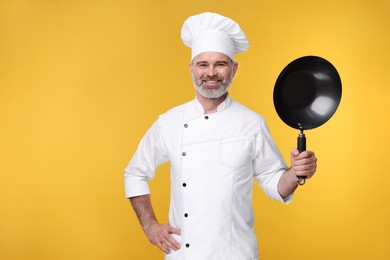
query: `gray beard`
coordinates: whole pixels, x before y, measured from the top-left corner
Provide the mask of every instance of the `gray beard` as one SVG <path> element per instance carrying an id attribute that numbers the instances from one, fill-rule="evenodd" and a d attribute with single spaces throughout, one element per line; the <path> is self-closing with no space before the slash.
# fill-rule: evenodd
<path id="1" fill-rule="evenodd" d="M 197 92 L 203 96 L 203 97 L 213 99 L 218 98 L 224 95 L 228 90 L 231 85 L 233 76 L 233 74 L 231 74 L 230 79 L 228 79 L 226 83 L 221 85 L 221 87 L 217 89 L 207 89 L 202 86 L 202 80 L 196 81 L 193 73 L 192 72 L 192 77 L 194 86 Z"/>

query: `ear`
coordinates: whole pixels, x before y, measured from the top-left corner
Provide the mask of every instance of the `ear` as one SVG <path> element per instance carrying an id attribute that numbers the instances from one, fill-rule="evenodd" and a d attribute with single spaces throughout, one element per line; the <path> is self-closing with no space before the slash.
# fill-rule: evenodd
<path id="1" fill-rule="evenodd" d="M 233 67 L 233 78 L 236 73 L 238 69 L 238 62 L 234 62 Z"/>

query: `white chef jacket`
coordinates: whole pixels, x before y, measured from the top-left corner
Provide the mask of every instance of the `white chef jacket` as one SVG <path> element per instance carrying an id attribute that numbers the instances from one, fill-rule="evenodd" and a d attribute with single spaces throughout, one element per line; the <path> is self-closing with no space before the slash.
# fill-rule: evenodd
<path id="1" fill-rule="evenodd" d="M 253 179 L 257 180 L 261 187 L 269 197 L 287 203 L 291 200 L 292 195 L 283 201 L 277 190 L 278 181 L 287 167 L 271 137 L 264 120 L 261 116 L 228 97 L 218 107 L 217 112 L 205 116 L 203 108 L 197 99 L 172 109 L 160 116 L 142 139 L 137 150 L 126 169 L 124 178 L 126 197 L 130 197 L 149 194 L 147 181 L 153 179 L 157 165 L 170 161 L 171 183 L 171 197 L 169 213 L 170 225 L 181 229 L 181 235 L 172 235 L 181 245 L 180 249 L 165 255 L 165 260 L 249 260 L 258 259 L 258 250 L 254 227 L 254 218 L 252 202 Z"/>

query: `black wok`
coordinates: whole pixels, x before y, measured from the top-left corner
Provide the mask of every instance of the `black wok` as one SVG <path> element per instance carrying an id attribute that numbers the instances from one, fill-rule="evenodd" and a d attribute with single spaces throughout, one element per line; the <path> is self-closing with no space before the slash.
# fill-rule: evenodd
<path id="1" fill-rule="evenodd" d="M 320 57 L 314 56 L 306 56 L 297 59 L 288 64 L 281 72 L 275 84 L 273 96 L 275 108 L 280 118 L 289 126 L 301 130 L 298 139 L 298 150 L 301 152 L 306 150 L 306 139 L 303 131 L 320 126 L 330 119 L 335 112 L 340 102 L 342 93 L 341 80 L 337 71 L 333 65 L 328 61 Z M 298 176 L 298 184 L 303 185 L 305 182 L 305 176 Z"/>

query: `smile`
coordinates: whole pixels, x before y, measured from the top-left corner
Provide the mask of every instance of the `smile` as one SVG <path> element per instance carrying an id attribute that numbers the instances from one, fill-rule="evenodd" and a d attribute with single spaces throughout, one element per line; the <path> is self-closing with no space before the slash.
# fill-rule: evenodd
<path id="1" fill-rule="evenodd" d="M 203 85 L 203 86 L 208 87 L 216 87 L 220 85 L 221 83 L 221 81 L 219 80 L 204 80 L 202 81 Z"/>

